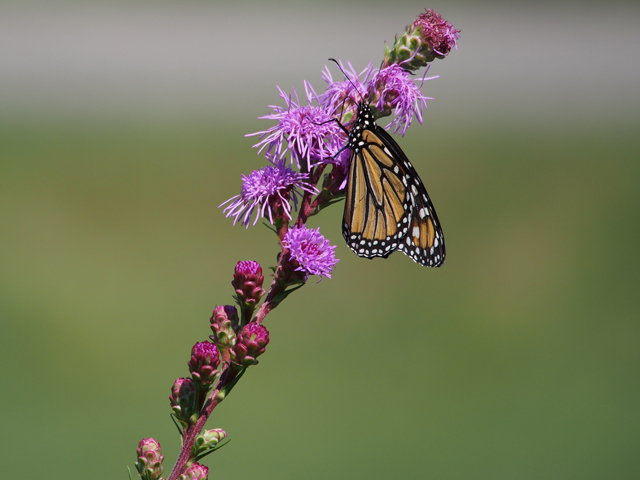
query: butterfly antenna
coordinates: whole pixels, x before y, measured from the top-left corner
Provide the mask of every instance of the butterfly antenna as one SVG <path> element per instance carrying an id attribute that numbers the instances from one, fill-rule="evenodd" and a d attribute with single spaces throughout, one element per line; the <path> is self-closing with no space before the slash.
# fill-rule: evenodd
<path id="1" fill-rule="evenodd" d="M 346 73 L 338 62 L 333 58 L 329 58 L 328 60 L 333 62 L 337 65 L 338 69 L 342 72 L 344 76 L 351 84 L 360 97 L 360 101 L 364 104 L 364 100 L 357 86 L 353 83 L 351 79 Z"/>

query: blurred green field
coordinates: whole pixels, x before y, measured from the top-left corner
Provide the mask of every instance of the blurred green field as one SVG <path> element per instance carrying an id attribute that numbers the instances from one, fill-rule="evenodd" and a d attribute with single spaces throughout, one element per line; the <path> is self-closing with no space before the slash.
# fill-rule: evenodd
<path id="1" fill-rule="evenodd" d="M 401 144 L 425 181 L 444 227 L 448 257 L 443 269 L 422 269 L 400 253 L 374 262 L 360 259 L 349 251 L 340 235 L 341 204 L 310 220 L 338 247 L 334 279 L 308 284 L 266 318 L 272 341 L 259 366 L 253 367 L 207 425 L 226 429 L 233 441 L 203 462 L 212 468 L 211 478 L 298 478 L 567 479 L 638 479 L 640 432 L 639 268 L 640 200 L 637 128 L 579 131 L 568 129 L 492 129 L 488 126 L 455 130 L 415 127 Z M 254 128 L 230 123 L 166 124 L 75 122 L 6 122 L 0 126 L 0 294 L 2 378 L 8 390 L 0 402 L 4 417 L 0 448 L 6 478 L 127 478 L 126 465 L 133 467 L 138 440 L 153 435 L 163 446 L 167 476 L 180 444 L 169 416 L 168 392 L 175 377 L 186 375 L 190 346 L 207 338 L 212 307 L 231 302 L 231 275 L 236 261 L 254 258 L 265 268 L 274 264 L 278 241 L 268 229 L 233 227 L 216 206 L 239 191 L 241 174 L 263 165 L 243 135 Z"/>

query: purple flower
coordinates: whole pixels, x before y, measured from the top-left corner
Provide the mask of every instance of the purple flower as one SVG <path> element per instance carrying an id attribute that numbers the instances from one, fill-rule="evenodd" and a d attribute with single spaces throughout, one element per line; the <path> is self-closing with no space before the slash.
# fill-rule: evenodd
<path id="1" fill-rule="evenodd" d="M 431 9 L 427 9 L 424 13 L 420 14 L 413 24 L 416 28 L 421 26 L 422 30 L 422 40 L 429 45 L 434 52 L 443 57 L 447 55 L 454 46 L 457 50 L 457 41 L 460 37 L 460 31 L 456 30 L 450 23 L 446 21 L 437 13 Z"/>
<path id="2" fill-rule="evenodd" d="M 264 131 L 254 133 L 246 136 L 260 135 L 260 140 L 254 147 L 259 147 L 261 152 L 266 146 L 268 155 L 271 151 L 276 159 L 283 158 L 287 150 L 291 150 L 291 163 L 296 162 L 298 168 L 302 168 L 300 160 L 306 160 L 306 170 L 308 171 L 315 165 L 319 163 L 332 163 L 332 158 L 346 141 L 346 136 L 340 127 L 332 118 L 329 112 L 325 108 L 311 105 L 313 99 L 318 99 L 310 84 L 305 81 L 305 89 L 309 105 L 303 106 L 294 89 L 295 101 L 291 96 L 287 96 L 278 86 L 280 97 L 286 102 L 286 108 L 278 106 L 270 106 L 275 112 L 259 118 L 279 121 L 277 125 Z"/>
<path id="3" fill-rule="evenodd" d="M 286 219 L 291 219 L 291 206 L 288 200 L 292 200 L 295 208 L 297 208 L 298 195 L 302 195 L 298 189 L 312 193 L 317 193 L 317 188 L 304 181 L 309 175 L 296 172 L 286 166 L 283 161 L 278 161 L 274 164 L 252 172 L 249 176 L 242 175 L 243 183 L 240 195 L 236 195 L 220 205 L 230 204 L 223 210 L 227 217 L 234 217 L 234 225 L 239 221 L 248 228 L 253 212 L 256 211 L 254 226 L 260 218 L 265 217 L 265 211 L 271 223 L 274 224 L 272 205 L 273 201 L 281 203 Z"/>
<path id="4" fill-rule="evenodd" d="M 282 244 L 290 250 L 291 258 L 297 262 L 298 266 L 294 270 L 305 272 L 308 276 L 312 274 L 331 278 L 332 270 L 339 260 L 335 258 L 334 251 L 337 246 L 331 246 L 329 242 L 324 236 L 320 234 L 319 229 L 315 230 L 304 227 L 302 228 L 294 227 L 285 234 Z"/>
<path id="5" fill-rule="evenodd" d="M 378 112 L 393 111 L 396 118 L 387 125 L 386 129 L 394 128 L 394 133 L 400 129 L 403 136 L 411 123 L 414 113 L 420 124 L 422 121 L 422 109 L 427 107 L 426 100 L 433 100 L 433 98 L 425 97 L 407 71 L 397 64 L 392 64 L 379 70 L 372 81 L 370 87 L 370 100 Z"/>
<path id="6" fill-rule="evenodd" d="M 340 116 L 339 120 L 344 124 L 348 122 L 350 118 L 356 111 L 357 105 L 366 95 L 367 91 L 366 84 L 372 71 L 370 63 L 359 75 L 350 62 L 347 62 L 348 68 L 339 60 L 338 65 L 345 73 L 347 78 L 339 82 L 334 82 L 330 70 L 326 65 L 321 75 L 323 79 L 328 85 L 324 94 L 321 96 L 320 103 L 327 111 L 333 115 Z M 364 79 L 360 82 L 360 77 L 364 75 Z"/>

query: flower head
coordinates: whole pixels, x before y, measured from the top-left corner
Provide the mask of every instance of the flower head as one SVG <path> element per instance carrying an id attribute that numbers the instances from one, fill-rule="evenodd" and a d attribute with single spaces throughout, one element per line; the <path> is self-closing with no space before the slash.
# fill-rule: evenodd
<path id="1" fill-rule="evenodd" d="M 335 258 L 334 251 L 337 246 L 331 246 L 329 242 L 324 236 L 320 234 L 319 229 L 315 230 L 304 227 L 300 228 L 294 227 L 286 233 L 282 242 L 283 246 L 289 249 L 292 259 L 299 264 L 294 270 L 304 272 L 308 276 L 312 274 L 331 278 L 332 270 L 339 260 Z"/>
<path id="2" fill-rule="evenodd" d="M 425 66 L 437 58 L 442 59 L 451 51 L 452 47 L 457 47 L 457 40 L 460 36 L 460 32 L 433 10 L 429 9 L 424 13 L 419 15 L 416 21 L 412 23 L 400 37 L 396 36 L 395 41 L 392 47 L 385 45 L 385 58 L 383 66 L 387 66 L 391 64 L 398 64 L 407 70 L 414 71 Z"/>
<path id="3" fill-rule="evenodd" d="M 277 120 L 278 124 L 266 130 L 249 135 L 260 135 L 260 140 L 254 147 L 259 147 L 261 152 L 266 146 L 268 155 L 272 151 L 275 159 L 281 159 L 285 154 L 287 150 L 291 150 L 291 162 L 296 162 L 297 166 L 301 168 L 301 160 L 305 160 L 304 166 L 308 172 L 314 165 L 321 163 L 331 163 L 332 158 L 345 142 L 345 134 L 332 118 L 329 111 L 322 107 L 312 105 L 312 101 L 318 98 L 310 85 L 305 81 L 305 89 L 309 105 L 302 105 L 294 89 L 295 98 L 287 95 L 279 88 L 280 96 L 286 103 L 286 107 L 272 106 L 273 113 L 259 118 L 264 119 Z"/>
<path id="4" fill-rule="evenodd" d="M 234 217 L 234 225 L 239 221 L 248 228 L 252 215 L 256 212 L 253 224 L 254 226 L 260 218 L 268 217 L 270 221 L 274 225 L 274 211 L 282 206 L 283 216 L 290 221 L 292 208 L 289 202 L 291 199 L 296 209 L 299 195 L 301 190 L 316 194 L 318 189 L 303 180 L 309 178 L 307 174 L 296 172 L 284 165 L 284 161 L 276 161 L 274 164 L 252 172 L 249 176 L 242 175 L 243 181 L 241 193 L 222 203 L 219 207 L 228 204 L 223 211 L 226 217 Z"/>
<path id="5" fill-rule="evenodd" d="M 320 100 L 320 104 L 325 107 L 328 113 L 335 115 L 342 124 L 347 123 L 355 113 L 357 108 L 357 104 L 366 95 L 367 89 L 365 85 L 368 81 L 372 71 L 370 63 L 359 75 L 355 70 L 351 63 L 347 62 L 348 69 L 341 61 L 338 61 L 338 66 L 344 73 L 346 77 L 343 81 L 333 81 L 330 69 L 326 66 L 321 75 L 323 79 L 328 85 Z M 364 74 L 364 80 L 359 80 Z"/>
<path id="6" fill-rule="evenodd" d="M 370 87 L 370 102 L 378 112 L 384 115 L 393 112 L 396 118 L 387 125 L 387 129 L 394 128 L 394 133 L 400 129 L 403 136 L 411 123 L 414 113 L 420 124 L 422 121 L 422 109 L 427 107 L 426 100 L 432 98 L 424 96 L 418 86 L 407 71 L 397 64 L 392 64 L 380 69 L 372 80 Z"/>
<path id="7" fill-rule="evenodd" d="M 448 54 L 454 46 L 457 50 L 457 41 L 460 36 L 460 31 L 456 30 L 450 23 L 446 21 L 437 13 L 431 9 L 427 9 L 424 13 L 420 14 L 417 20 L 412 24 L 417 28 L 422 28 L 422 40 L 429 45 L 434 52 L 442 58 Z"/>

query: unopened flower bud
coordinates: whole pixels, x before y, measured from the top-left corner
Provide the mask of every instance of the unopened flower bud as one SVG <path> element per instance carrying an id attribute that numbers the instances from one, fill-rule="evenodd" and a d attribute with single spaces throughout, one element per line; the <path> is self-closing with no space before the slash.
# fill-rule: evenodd
<path id="1" fill-rule="evenodd" d="M 164 458 L 161 452 L 161 447 L 159 443 L 152 438 L 145 438 L 140 441 L 137 450 L 138 460 L 136 464 L 136 468 L 142 480 L 155 480 L 159 479 L 162 473 L 162 463 Z"/>
<path id="2" fill-rule="evenodd" d="M 236 298 L 242 310 L 243 323 L 249 322 L 257 304 L 265 293 L 265 291 L 262 287 L 264 279 L 263 273 L 260 265 L 254 261 L 242 261 L 237 263 L 234 274 L 234 278 L 232 282 L 236 295 Z"/>
<path id="3" fill-rule="evenodd" d="M 171 407 L 177 420 L 185 427 L 193 424 L 197 419 L 198 413 L 196 393 L 196 386 L 190 378 L 178 378 L 172 386 L 170 400 Z"/>
<path id="4" fill-rule="evenodd" d="M 235 306 L 224 305 L 215 307 L 213 311 L 213 314 L 210 320 L 213 333 L 210 337 L 217 347 L 221 350 L 230 348 L 234 346 L 236 341 L 236 334 L 235 332 L 238 326 L 238 314 Z"/>
<path id="5" fill-rule="evenodd" d="M 237 342 L 233 352 L 233 361 L 237 364 L 244 366 L 248 366 L 257 363 L 256 358 L 266 351 L 266 346 L 269 342 L 269 333 L 265 327 L 256 323 L 249 323 L 239 332 Z"/>
<path id="6" fill-rule="evenodd" d="M 212 429 L 210 430 L 205 430 L 202 434 L 197 436 L 191 451 L 191 458 L 194 458 L 201 454 L 214 449 L 220 441 L 227 437 L 227 433 L 221 429 Z"/>
<path id="7" fill-rule="evenodd" d="M 192 347 L 191 358 L 188 364 L 194 382 L 202 388 L 207 389 L 211 386 L 215 379 L 220 361 L 218 349 L 213 343 L 206 341 L 197 343 Z"/>
<path id="8" fill-rule="evenodd" d="M 390 49 L 386 44 L 384 66 L 398 64 L 407 70 L 414 71 L 426 65 L 437 58 L 443 59 L 455 45 L 461 33 L 437 13 L 430 9 L 418 16 L 417 20 L 412 23 L 400 37 L 396 37 L 394 44 Z"/>
<path id="9" fill-rule="evenodd" d="M 194 463 L 189 466 L 185 472 L 185 473 L 180 476 L 180 480 L 208 480 L 208 467 L 194 462 Z"/>

